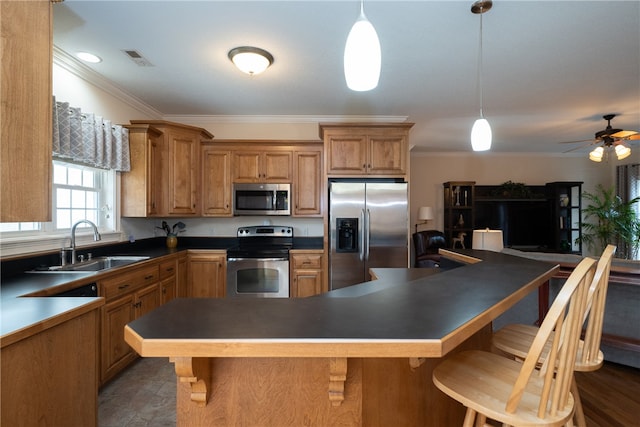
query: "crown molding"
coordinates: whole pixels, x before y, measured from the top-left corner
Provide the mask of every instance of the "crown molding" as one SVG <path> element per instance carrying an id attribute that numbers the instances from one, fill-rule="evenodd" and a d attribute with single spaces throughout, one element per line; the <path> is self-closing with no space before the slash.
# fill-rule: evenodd
<path id="1" fill-rule="evenodd" d="M 288 123 L 306 123 L 315 124 L 324 122 L 331 123 L 352 123 L 357 122 L 386 123 L 398 123 L 407 122 L 408 116 L 361 116 L 351 115 L 331 116 L 327 115 L 323 116 L 307 115 L 165 115 L 163 119 L 183 123 Z"/>
<path id="2" fill-rule="evenodd" d="M 54 45 L 53 48 L 53 63 L 89 83 L 103 90 L 124 103 L 139 111 L 149 118 L 163 119 L 162 113 L 124 90 L 118 86 L 61 49 Z"/>

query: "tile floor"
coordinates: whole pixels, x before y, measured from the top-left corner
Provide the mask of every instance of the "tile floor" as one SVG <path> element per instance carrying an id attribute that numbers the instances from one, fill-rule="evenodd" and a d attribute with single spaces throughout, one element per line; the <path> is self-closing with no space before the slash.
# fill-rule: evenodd
<path id="1" fill-rule="evenodd" d="M 107 384 L 100 390 L 98 400 L 98 427 L 148 427 L 176 426 L 176 380 L 174 366 L 167 358 L 140 358 L 121 374 Z"/>

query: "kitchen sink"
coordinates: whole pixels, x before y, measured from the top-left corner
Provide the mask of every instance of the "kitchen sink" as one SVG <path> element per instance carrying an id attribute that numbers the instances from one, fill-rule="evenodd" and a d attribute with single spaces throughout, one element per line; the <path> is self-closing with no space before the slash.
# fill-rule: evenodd
<path id="1" fill-rule="evenodd" d="M 102 256 L 74 264 L 70 264 L 63 266 L 53 266 L 27 271 L 30 273 L 72 273 L 76 272 L 80 273 L 95 272 L 128 265 L 149 259 L 149 256 Z"/>

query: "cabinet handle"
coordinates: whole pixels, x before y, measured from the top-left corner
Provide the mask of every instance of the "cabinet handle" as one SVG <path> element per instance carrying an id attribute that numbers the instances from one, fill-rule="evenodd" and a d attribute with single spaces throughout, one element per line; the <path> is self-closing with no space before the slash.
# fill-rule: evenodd
<path id="1" fill-rule="evenodd" d="M 168 268 L 164 271 L 169 272 L 171 272 L 175 269 L 172 267 Z"/>
<path id="2" fill-rule="evenodd" d="M 129 284 L 123 284 L 125 285 L 121 285 L 117 288 L 121 290 L 124 289 L 125 289 L 129 287 Z"/>
<path id="3" fill-rule="evenodd" d="M 144 279 L 147 280 L 151 279 L 155 276 L 151 275 L 147 275 L 149 276 L 145 276 Z"/>

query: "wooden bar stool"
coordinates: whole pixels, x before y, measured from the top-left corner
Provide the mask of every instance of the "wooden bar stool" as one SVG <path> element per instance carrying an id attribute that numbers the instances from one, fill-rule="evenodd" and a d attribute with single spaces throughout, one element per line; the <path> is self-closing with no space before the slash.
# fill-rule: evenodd
<path id="1" fill-rule="evenodd" d="M 496 420 L 506 425 L 523 426 L 527 425 L 546 426 L 572 425 L 572 417 L 574 410 L 574 401 L 570 391 L 588 289 L 595 272 L 595 260 L 587 258 L 581 261 L 569 277 L 552 304 L 531 345 L 523 362 L 516 361 L 491 352 L 469 351 L 454 354 L 436 367 L 433 373 L 433 381 L 437 388 L 467 407 L 463 427 L 485 426 L 487 418 Z M 537 370 L 538 362 L 543 354 L 545 363 Z"/>
<path id="2" fill-rule="evenodd" d="M 583 320 L 588 322 L 585 330 L 584 339 L 579 341 L 577 358 L 574 370 L 580 372 L 590 372 L 599 369 L 605 360 L 600 348 L 606 298 L 610 270 L 613 256 L 616 250 L 616 246 L 608 244 L 598 262 L 596 271 L 588 292 Z M 497 349 L 517 359 L 522 360 L 526 357 L 529 348 L 538 331 L 538 327 L 530 325 L 518 324 L 512 324 L 504 327 L 495 333 L 492 339 L 492 345 Z M 585 427 L 586 423 L 581 402 L 576 384 L 574 379 L 572 386 L 572 391 L 576 405 L 576 424 L 580 427 Z M 544 359 L 539 359 L 539 364 L 544 363 Z"/>

